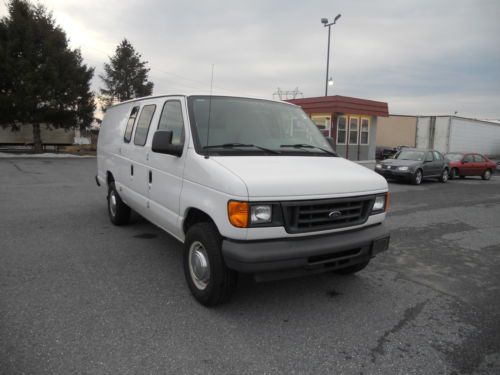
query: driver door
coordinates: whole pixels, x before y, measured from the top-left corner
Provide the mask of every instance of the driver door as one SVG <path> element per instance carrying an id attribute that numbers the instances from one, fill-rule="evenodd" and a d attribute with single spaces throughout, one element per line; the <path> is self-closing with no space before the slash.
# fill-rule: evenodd
<path id="1" fill-rule="evenodd" d="M 434 160 L 433 153 L 431 152 L 426 152 L 425 155 L 423 166 L 423 175 L 427 177 L 435 174 L 434 167 L 433 162 L 434 164 Z"/>

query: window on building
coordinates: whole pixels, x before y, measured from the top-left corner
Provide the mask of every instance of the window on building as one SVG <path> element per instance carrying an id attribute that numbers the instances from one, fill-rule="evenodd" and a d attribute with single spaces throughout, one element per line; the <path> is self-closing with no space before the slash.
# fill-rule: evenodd
<path id="1" fill-rule="evenodd" d="M 346 144 L 347 130 L 347 117 L 345 116 L 339 116 L 337 122 L 337 144 L 341 144 L 345 145 Z"/>
<path id="2" fill-rule="evenodd" d="M 331 128 L 330 115 L 313 115 L 312 114 L 311 119 L 316 125 L 320 130 L 325 137 L 331 137 Z"/>
<path id="3" fill-rule="evenodd" d="M 129 143 L 131 139 L 132 134 L 135 121 L 137 114 L 139 110 L 139 106 L 136 106 L 132 108 L 131 113 L 128 120 L 124 136 L 124 142 Z"/>
<path id="4" fill-rule="evenodd" d="M 176 145 L 180 145 L 184 143 L 184 122 L 183 118 L 181 105 L 180 101 L 175 100 L 170 100 L 164 104 L 158 126 L 158 130 L 171 130 L 173 134 L 172 137 L 172 144 Z"/>
<path id="5" fill-rule="evenodd" d="M 142 110 L 137 123 L 137 126 L 134 138 L 134 145 L 144 146 L 146 142 L 149 130 L 150 124 L 154 114 L 157 105 L 145 105 Z"/>
<path id="6" fill-rule="evenodd" d="M 362 118 L 361 121 L 361 131 L 360 144 L 363 145 L 368 145 L 369 143 L 369 119 L 365 118 Z"/>
<path id="7" fill-rule="evenodd" d="M 358 139 L 359 123 L 359 119 L 356 117 L 351 117 L 349 120 L 349 144 L 358 144 Z"/>

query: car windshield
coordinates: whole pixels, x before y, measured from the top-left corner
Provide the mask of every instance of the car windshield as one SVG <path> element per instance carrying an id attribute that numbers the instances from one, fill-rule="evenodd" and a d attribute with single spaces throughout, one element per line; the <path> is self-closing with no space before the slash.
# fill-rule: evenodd
<path id="1" fill-rule="evenodd" d="M 246 154 L 293 155 L 293 154 L 331 156 L 334 152 L 326 139 L 306 114 L 298 107 L 283 103 L 254 99 L 227 97 L 191 96 L 189 100 L 189 111 L 191 123 L 194 124 L 193 135 L 197 151 L 221 154 L 229 154 L 242 153 Z"/>
<path id="2" fill-rule="evenodd" d="M 402 150 L 395 157 L 395 159 L 404 160 L 408 160 L 423 161 L 425 157 L 425 153 L 421 151 Z"/>
<path id="3" fill-rule="evenodd" d="M 458 161 L 462 160 L 463 156 L 463 154 L 454 153 L 450 153 L 445 155 L 446 158 L 451 161 Z"/>

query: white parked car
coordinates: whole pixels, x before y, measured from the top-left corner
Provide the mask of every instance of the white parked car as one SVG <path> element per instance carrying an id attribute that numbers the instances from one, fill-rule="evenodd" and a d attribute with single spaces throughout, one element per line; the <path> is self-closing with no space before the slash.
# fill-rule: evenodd
<path id="1" fill-rule="evenodd" d="M 252 273 L 260 280 L 326 271 L 335 271 L 345 274 L 354 273 L 364 268 L 372 257 L 388 248 L 389 234 L 383 223 L 388 201 L 388 185 L 383 177 L 364 167 L 337 156 L 327 141 L 301 108 L 291 104 L 266 100 L 217 96 L 176 96 L 147 97 L 121 103 L 107 109 L 99 134 L 97 183 L 107 188 L 109 217 L 116 226 L 126 224 L 132 209 L 179 240 L 184 244 L 184 270 L 188 285 L 195 298 L 204 305 L 215 305 L 227 300 L 235 288 L 238 273 Z"/>

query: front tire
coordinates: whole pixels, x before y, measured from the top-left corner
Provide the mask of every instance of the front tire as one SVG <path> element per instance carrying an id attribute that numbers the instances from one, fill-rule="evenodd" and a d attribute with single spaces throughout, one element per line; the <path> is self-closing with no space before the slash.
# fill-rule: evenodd
<path id="1" fill-rule="evenodd" d="M 421 169 L 417 169 L 411 178 L 411 182 L 413 185 L 417 185 L 421 184 L 423 178 L 423 174 Z"/>
<path id="2" fill-rule="evenodd" d="M 439 180 L 442 183 L 446 183 L 448 180 L 448 169 L 444 168 L 442 172 L 440 177 Z"/>
<path id="3" fill-rule="evenodd" d="M 449 179 L 451 180 L 455 179 L 458 175 L 458 171 L 457 168 L 452 168 L 450 172 Z"/>
<path id="4" fill-rule="evenodd" d="M 223 259 L 221 251 L 222 239 L 215 225 L 211 223 L 206 222 L 193 225 L 188 231 L 186 237 L 183 260 L 185 277 L 191 292 L 197 301 L 203 305 L 208 306 L 213 306 L 221 304 L 229 300 L 237 285 L 237 273 L 226 266 Z"/>
<path id="5" fill-rule="evenodd" d="M 490 169 L 486 169 L 488 170 L 485 170 L 482 176 L 482 179 L 485 180 L 490 180 L 491 176 L 492 173 Z"/>
<path id="6" fill-rule="evenodd" d="M 108 214 L 111 221 L 114 225 L 121 226 L 127 224 L 129 221 L 131 211 L 130 207 L 123 202 L 118 193 L 115 186 L 115 182 L 111 182 L 108 189 L 108 195 L 107 199 L 108 203 Z"/>
<path id="7" fill-rule="evenodd" d="M 367 261 L 360 263 L 344 268 L 336 270 L 335 273 L 343 275 L 348 275 L 353 274 L 362 270 L 367 267 L 370 261 L 371 260 L 367 260 Z"/>

